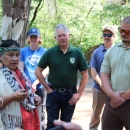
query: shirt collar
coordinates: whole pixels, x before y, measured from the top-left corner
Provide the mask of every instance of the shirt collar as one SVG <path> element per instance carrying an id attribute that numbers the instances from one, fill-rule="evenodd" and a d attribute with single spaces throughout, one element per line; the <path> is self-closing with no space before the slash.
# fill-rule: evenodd
<path id="1" fill-rule="evenodd" d="M 73 46 L 69 44 L 69 47 L 66 53 L 73 52 L 71 51 L 75 48 Z M 57 49 L 58 51 L 62 51 L 60 47 L 58 46 L 60 45 L 57 45 Z"/>
<path id="2" fill-rule="evenodd" d="M 102 51 L 107 51 L 105 47 L 104 48 L 104 44 L 103 44 L 101 45 L 100 46 Z"/>

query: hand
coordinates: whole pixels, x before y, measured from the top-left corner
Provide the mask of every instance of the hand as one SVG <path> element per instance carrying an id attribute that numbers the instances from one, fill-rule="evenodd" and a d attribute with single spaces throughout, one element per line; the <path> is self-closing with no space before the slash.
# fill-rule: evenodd
<path id="1" fill-rule="evenodd" d="M 34 93 L 36 90 L 37 84 L 33 83 L 32 86 Z"/>
<path id="2" fill-rule="evenodd" d="M 81 96 L 78 92 L 72 95 L 74 96 L 70 99 L 70 102 L 69 100 L 70 105 L 73 105 L 77 103 Z"/>
<path id="3" fill-rule="evenodd" d="M 24 100 L 26 98 L 28 98 L 28 92 L 25 92 L 25 89 L 22 89 L 18 90 L 13 93 L 12 92 L 12 97 L 14 101 L 19 101 L 20 102 Z"/>
<path id="4" fill-rule="evenodd" d="M 125 101 L 121 96 L 122 93 L 123 95 L 124 91 L 120 92 L 114 92 L 114 94 L 109 98 L 111 98 L 111 102 L 112 106 L 117 108 L 118 106 L 122 105 Z"/>
<path id="5" fill-rule="evenodd" d="M 55 120 L 53 122 L 55 126 L 62 126 L 66 129 L 64 130 L 83 130 L 81 126 L 70 122 L 67 122 Z"/>
<path id="6" fill-rule="evenodd" d="M 42 101 L 41 97 L 37 96 L 34 97 L 35 103 L 35 105 L 38 106 L 42 103 Z"/>
<path id="7" fill-rule="evenodd" d="M 111 101 L 110 104 L 111 107 L 116 109 L 117 108 L 123 104 L 118 105 Z"/>
<path id="8" fill-rule="evenodd" d="M 46 90 L 48 94 L 53 92 L 53 90 L 49 87 L 50 88 Z"/>

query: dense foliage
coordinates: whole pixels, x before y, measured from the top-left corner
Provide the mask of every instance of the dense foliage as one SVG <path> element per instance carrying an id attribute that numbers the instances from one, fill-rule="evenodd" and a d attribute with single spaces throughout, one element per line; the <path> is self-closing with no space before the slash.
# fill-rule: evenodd
<path id="1" fill-rule="evenodd" d="M 47 0 L 43 3 L 42 7 L 38 13 L 37 16 L 36 20 L 32 23 L 31 27 L 37 27 L 41 30 L 42 36 L 44 42 L 43 45 L 48 48 L 49 48 L 55 45 L 57 43 L 55 43 L 53 31 L 56 24 L 61 23 L 65 24 L 69 27 L 71 35 L 71 44 L 72 44 L 77 47 L 83 49 L 81 50 L 85 53 L 89 47 L 99 44 L 103 42 L 101 38 L 102 30 L 102 28 L 108 25 L 112 25 L 115 26 L 116 31 L 118 26 L 119 26 L 122 19 L 130 14 L 130 10 L 129 3 L 124 5 L 120 5 L 119 3 L 107 3 L 102 0 L 97 0 L 99 1 L 93 0 L 66 0 L 68 1 L 61 0 L 55 1 L 57 0 Z M 34 9 L 35 9 L 36 1 L 32 3 L 32 8 L 30 18 L 32 17 Z M 119 35 L 117 32 L 117 37 L 116 42 L 119 41 L 118 36 Z"/>
<path id="2" fill-rule="evenodd" d="M 120 23 L 121 21 L 124 17 L 129 16 L 130 12 L 129 0 L 125 0 L 125 4 L 118 1 L 121 1 L 119 0 L 72 0 L 32 0 L 30 16 L 29 28 L 32 27 L 36 27 L 40 29 L 42 36 L 43 41 L 43 45 L 47 48 L 49 48 L 55 45 L 56 43 L 54 37 L 54 32 L 53 32 L 56 25 L 56 24 L 61 23 L 66 24 L 69 28 L 71 36 L 71 44 L 79 48 L 85 53 L 87 52 L 90 47 L 94 46 L 103 42 L 101 38 L 103 28 L 108 25 L 113 25 L 117 31 L 117 27 L 121 24 Z M 119 42 L 119 33 L 117 32 L 117 37 L 115 42 Z M 0 9 L 0 18 L 1 20 L 1 15 L 2 9 Z M 37 11 L 35 10 L 38 6 L 39 3 L 39 7 Z M 34 14 L 36 15 L 34 18 Z"/>

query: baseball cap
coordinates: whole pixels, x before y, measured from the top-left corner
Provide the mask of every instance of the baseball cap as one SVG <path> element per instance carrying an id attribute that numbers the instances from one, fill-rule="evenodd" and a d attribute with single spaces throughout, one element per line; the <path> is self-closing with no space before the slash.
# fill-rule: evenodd
<path id="1" fill-rule="evenodd" d="M 40 31 L 36 28 L 31 28 L 28 32 L 28 36 L 33 36 L 31 35 L 40 36 Z"/>
<path id="2" fill-rule="evenodd" d="M 115 33 L 115 31 L 113 27 L 109 26 L 105 27 L 102 31 L 102 32 L 107 31 L 109 31 L 113 33 L 114 35 Z"/>

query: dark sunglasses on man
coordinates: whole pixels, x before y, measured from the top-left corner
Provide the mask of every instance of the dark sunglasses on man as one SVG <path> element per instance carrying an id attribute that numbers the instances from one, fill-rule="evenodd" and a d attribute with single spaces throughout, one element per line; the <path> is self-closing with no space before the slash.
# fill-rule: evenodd
<path id="1" fill-rule="evenodd" d="M 121 27 L 119 27 L 118 30 L 121 34 L 124 33 L 125 35 L 129 35 L 130 33 L 130 31 L 128 30 L 121 29 Z"/>
<path id="2" fill-rule="evenodd" d="M 112 36 L 112 34 L 103 34 L 103 37 L 107 37 L 111 38 Z"/>

